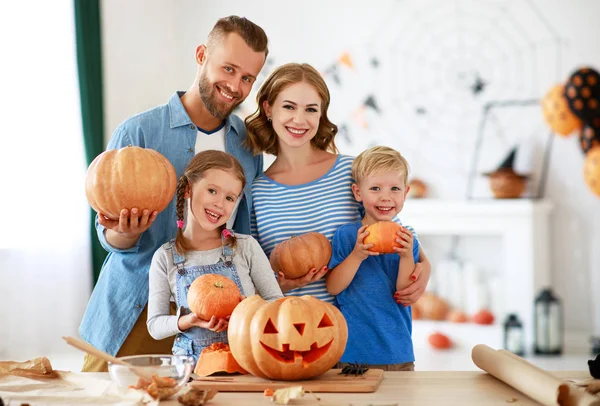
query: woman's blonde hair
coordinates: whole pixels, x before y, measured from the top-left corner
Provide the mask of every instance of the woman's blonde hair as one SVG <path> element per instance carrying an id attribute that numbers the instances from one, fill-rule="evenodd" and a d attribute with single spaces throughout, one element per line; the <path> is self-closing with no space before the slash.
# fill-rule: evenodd
<path id="1" fill-rule="evenodd" d="M 291 84 L 305 82 L 314 87 L 321 99 L 321 115 L 318 129 L 316 134 L 311 141 L 312 146 L 318 149 L 338 153 L 334 142 L 334 138 L 338 130 L 337 126 L 328 119 L 327 112 L 330 101 L 330 95 L 327 85 L 318 71 L 308 64 L 289 63 L 279 67 L 268 77 L 259 90 L 257 96 L 257 110 L 245 120 L 247 135 L 246 143 L 253 151 L 255 155 L 264 152 L 274 155 L 278 154 L 278 138 L 271 124 L 267 119 L 266 111 L 263 105 L 266 100 L 272 106 L 280 93 Z"/>
<path id="2" fill-rule="evenodd" d="M 404 157 L 397 151 L 391 148 L 384 146 L 374 146 L 362 152 L 354 159 L 351 170 L 354 181 L 358 184 L 367 177 L 373 175 L 394 171 L 401 175 L 405 185 L 407 184 L 409 168 L 408 163 Z"/>
<path id="3" fill-rule="evenodd" d="M 193 185 L 202 179 L 206 171 L 214 169 L 231 172 L 242 184 L 242 191 L 245 186 L 246 180 L 243 168 L 237 159 L 231 155 L 222 151 L 214 150 L 206 150 L 195 155 L 189 163 L 183 174 L 179 179 L 176 191 L 176 213 L 178 221 L 184 222 L 185 193 L 188 188 L 190 193 Z M 184 237 L 182 228 L 178 228 L 175 245 L 178 252 L 182 254 L 190 250 L 190 246 Z M 234 247 L 236 242 L 235 236 L 228 237 L 227 243 Z M 223 224 L 221 231 L 226 227 Z"/>

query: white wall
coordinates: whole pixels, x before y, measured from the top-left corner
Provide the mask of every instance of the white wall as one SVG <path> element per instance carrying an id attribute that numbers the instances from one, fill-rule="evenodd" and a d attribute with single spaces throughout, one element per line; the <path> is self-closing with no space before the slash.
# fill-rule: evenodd
<path id="1" fill-rule="evenodd" d="M 337 84 L 331 75 L 325 76 L 332 93 L 331 119 L 347 126 L 351 139 L 337 137 L 341 152 L 354 155 L 374 142 L 396 147 L 408 157 L 413 173 L 429 182 L 434 197 L 453 199 L 464 197 L 483 104 L 496 100 L 541 98 L 552 85 L 563 80 L 578 66 L 585 63 L 600 69 L 600 49 L 597 45 L 600 1 L 581 0 L 566 3 L 559 0 L 511 1 L 403 1 L 383 0 L 367 2 L 347 0 L 289 2 L 229 0 L 225 2 L 186 0 L 168 2 L 157 0 L 102 1 L 106 130 L 107 136 L 125 117 L 165 102 L 175 90 L 187 90 L 195 75 L 194 51 L 219 17 L 231 14 L 244 15 L 263 27 L 269 36 L 272 64 L 263 73 L 287 61 L 309 62 L 322 72 L 336 64 L 342 84 Z M 593 299 L 591 286 L 600 286 L 600 255 L 593 250 L 600 243 L 600 201 L 587 190 L 582 177 L 583 157 L 575 137 L 554 139 L 546 195 L 555 205 L 552 231 L 554 288 L 565 302 L 567 328 L 591 332 L 595 317 L 596 332 L 600 334 L 600 302 Z M 523 144 L 523 152 L 519 157 L 518 168 L 530 170 L 539 164 L 540 143 L 547 131 L 538 107 L 497 114 L 498 121 L 490 120 L 486 131 L 487 153 L 478 173 L 496 166 L 517 137 L 535 134 L 538 144 Z M 494 266 L 485 259 L 496 255 L 493 241 L 482 251 L 479 242 L 464 240 L 459 253 L 478 260 L 482 268 Z M 476 72 L 489 84 L 478 97 L 467 90 Z M 448 249 L 448 241 L 434 241 L 426 250 L 439 259 Z M 381 113 L 360 106 L 368 95 L 375 95 Z M 338 62 L 338 57 L 348 51 L 355 65 L 352 69 Z M 253 110 L 252 95 L 244 105 L 244 113 Z M 489 192 L 480 179 L 477 192 L 484 195 Z M 414 114 L 419 106 L 426 106 L 426 116 Z M 379 60 L 376 70 L 371 63 L 372 56 Z M 369 128 L 361 127 L 364 118 Z"/>

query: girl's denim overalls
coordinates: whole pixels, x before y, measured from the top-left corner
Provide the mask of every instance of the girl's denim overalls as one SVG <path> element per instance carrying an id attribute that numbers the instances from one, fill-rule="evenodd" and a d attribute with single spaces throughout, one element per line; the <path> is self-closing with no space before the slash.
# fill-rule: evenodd
<path id="1" fill-rule="evenodd" d="M 176 299 L 178 308 L 182 309 L 182 315 L 191 313 L 187 303 L 187 296 L 189 288 L 193 281 L 198 277 L 205 274 L 218 274 L 223 275 L 234 281 L 243 295 L 243 291 L 238 273 L 232 260 L 234 251 L 229 245 L 223 245 L 221 256 L 217 264 L 197 266 L 185 266 L 185 257 L 179 255 L 176 251 L 174 241 L 171 241 L 170 248 L 173 257 L 173 261 L 177 268 L 176 283 L 177 294 Z M 219 333 L 203 328 L 197 327 L 193 327 L 176 335 L 173 347 L 173 354 L 178 355 L 186 355 L 194 357 L 197 363 L 200 354 L 204 348 L 213 343 L 220 342 L 227 343 L 227 330 Z"/>

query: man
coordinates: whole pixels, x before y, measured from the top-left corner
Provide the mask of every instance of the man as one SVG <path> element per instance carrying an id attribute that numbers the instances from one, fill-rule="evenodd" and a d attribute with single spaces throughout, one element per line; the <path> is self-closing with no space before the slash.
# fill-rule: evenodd
<path id="1" fill-rule="evenodd" d="M 156 150 L 164 155 L 174 166 L 179 178 L 193 156 L 202 150 L 213 149 L 223 150 L 235 156 L 243 166 L 247 182 L 234 219 L 233 228 L 238 232 L 250 234 L 251 187 L 253 179 L 264 170 L 262 156 L 254 156 L 245 145 L 246 132 L 243 121 L 231 113 L 250 93 L 252 86 L 264 64 L 268 53 L 268 39 L 261 28 L 245 18 L 230 16 L 219 20 L 209 34 L 206 45 L 197 46 L 195 57 L 198 67 L 195 80 L 187 92 L 176 92 L 166 104 L 128 118 L 115 129 L 107 149 L 115 149 L 133 145 Z M 165 210 L 157 214 L 142 207 L 122 210 L 118 222 L 108 219 L 100 213 L 97 217 L 98 236 L 108 255 L 80 326 L 80 334 L 88 342 L 99 349 L 116 356 L 157 353 L 171 353 L 173 338 L 155 342 L 149 335 L 146 327 L 148 292 L 148 272 L 154 252 L 163 244 L 176 236 L 176 214 L 173 200 Z M 83 370 L 88 372 L 107 371 L 107 363 L 86 353 Z"/>

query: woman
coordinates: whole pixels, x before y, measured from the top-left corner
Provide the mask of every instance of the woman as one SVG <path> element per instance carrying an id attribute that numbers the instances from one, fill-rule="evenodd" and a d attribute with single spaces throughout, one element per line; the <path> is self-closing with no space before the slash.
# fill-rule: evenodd
<path id="1" fill-rule="evenodd" d="M 252 232 L 268 257 L 277 244 L 293 236 L 313 231 L 323 233 L 330 241 L 338 227 L 361 220 L 361 206 L 355 200 L 351 190 L 352 181 L 351 172 L 352 157 L 339 154 L 334 142 L 338 127 L 329 121 L 327 112 L 330 101 L 330 93 L 321 75 L 310 65 L 293 63 L 284 65 L 275 70 L 263 84 L 257 94 L 258 110 L 246 119 L 247 141 L 255 154 L 265 152 L 276 156 L 275 161 L 265 172 L 254 180 L 252 188 L 253 203 Z M 284 294 L 298 296 L 309 294 L 325 301 L 332 302 L 334 297 L 327 292 L 324 277 L 328 270 L 325 265 L 322 269 L 312 269 L 306 276 L 296 279 L 287 279 L 283 273 L 278 273 L 278 282 Z M 396 300 L 406 306 L 413 304 L 425 290 L 430 274 L 430 265 L 422 251 L 414 273 L 419 274 L 417 281 L 396 294 Z"/>

